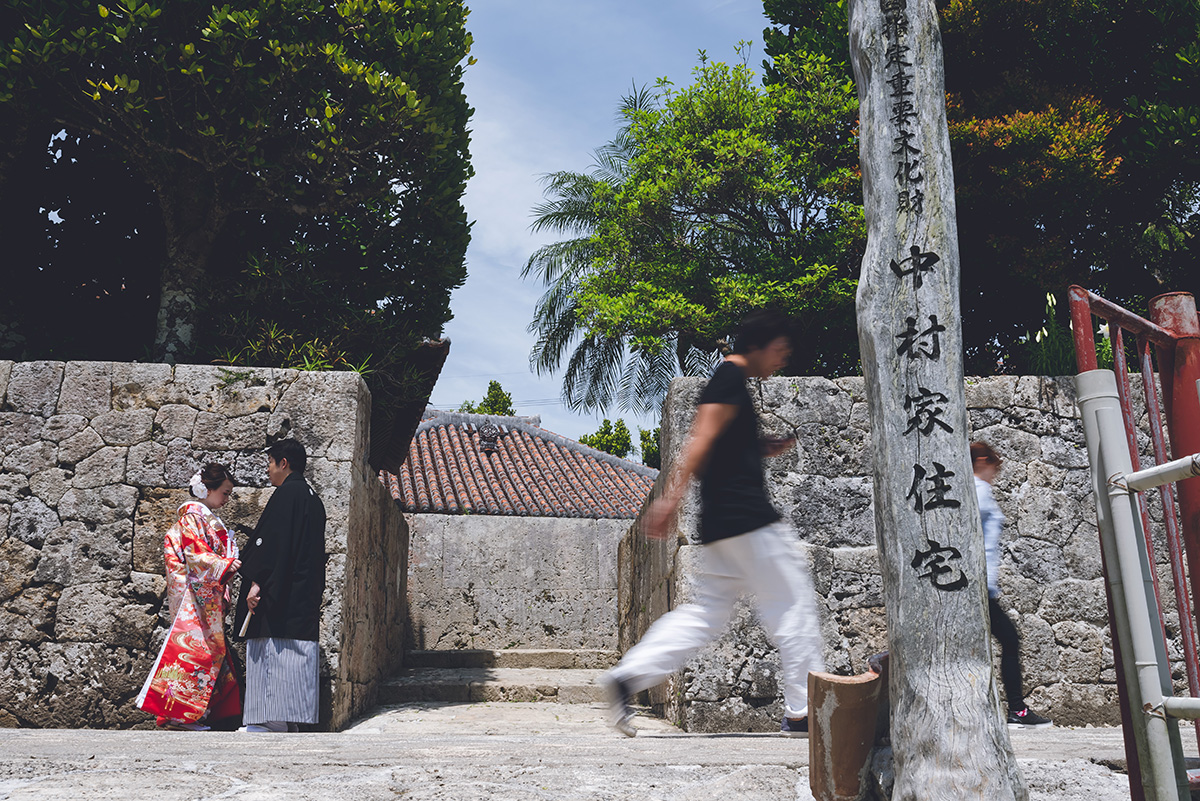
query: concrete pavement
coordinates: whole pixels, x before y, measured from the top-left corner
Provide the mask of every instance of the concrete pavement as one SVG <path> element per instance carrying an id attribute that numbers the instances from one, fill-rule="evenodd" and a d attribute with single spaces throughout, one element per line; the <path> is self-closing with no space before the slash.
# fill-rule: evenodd
<path id="1" fill-rule="evenodd" d="M 606 729 L 602 704 L 510 703 L 465 704 L 424 703 L 382 709 L 342 733 L 281 735 L 147 731 L 47 730 L 0 730 L 0 801 L 102 799 L 145 799 L 153 801 L 304 799 L 323 801 L 394 799 L 454 801 L 557 799 L 580 801 L 635 798 L 644 801 L 739 799 L 804 801 L 808 800 L 807 741 L 762 734 L 686 734 L 656 718 L 638 715 L 639 737 L 623 738 Z M 1124 761 L 1119 729 L 1055 729 L 1012 732 L 1014 746 L 1035 801 L 1115 801 L 1129 798 L 1126 777 L 1105 766 Z M 1185 733 L 1185 754 L 1196 754 L 1194 734 Z"/>

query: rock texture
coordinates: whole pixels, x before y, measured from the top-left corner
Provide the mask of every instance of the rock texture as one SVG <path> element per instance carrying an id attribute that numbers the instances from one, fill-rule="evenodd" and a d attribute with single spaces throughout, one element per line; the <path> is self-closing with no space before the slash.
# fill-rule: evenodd
<path id="1" fill-rule="evenodd" d="M 965 392 L 972 437 L 990 442 L 1005 461 L 993 490 L 1007 520 L 1002 541 L 1001 602 L 1021 633 L 1026 701 L 1063 725 L 1118 725 L 1119 713 L 1096 526 L 1082 433 L 1070 378 L 1003 377 L 967 378 Z M 881 578 L 874 540 L 869 428 L 861 379 L 776 378 L 763 381 L 754 392 L 764 432 L 797 434 L 797 448 L 767 462 L 769 492 L 809 554 L 818 595 L 828 670 L 845 674 L 864 672 L 869 655 L 887 648 Z M 698 731 L 766 731 L 778 726 L 781 694 L 777 683 L 778 657 L 747 604 L 738 608 L 726 633 L 650 696 L 650 701 L 685 728 Z M 687 500 L 674 541 L 654 544 L 629 532 L 620 543 L 619 584 L 620 649 L 631 647 L 656 618 L 686 599 L 697 553 L 694 498 Z M 703 380 L 677 378 L 666 403 L 663 422 L 663 477 L 679 454 Z M 1164 551 L 1156 555 L 1172 658 L 1180 656 L 1172 583 Z M 1182 664 L 1174 663 L 1177 691 L 1186 692 Z M 1151 519 L 1162 524 L 1156 497 L 1150 498 Z M 1134 398 L 1142 394 L 1135 378 Z"/>
<path id="2" fill-rule="evenodd" d="M 408 516 L 411 531 L 409 648 L 420 650 L 475 649 L 616 649 L 617 543 L 629 528 L 630 520 L 415 514 Z"/>
<path id="3" fill-rule="evenodd" d="M 231 468 L 238 484 L 233 500 L 219 513 L 244 542 L 272 491 L 266 479 L 264 449 L 282 436 L 295 436 L 307 445 L 310 457 L 307 476 L 327 507 L 328 582 L 321 623 L 323 724 L 338 728 L 371 706 L 378 681 L 399 665 L 404 617 L 407 527 L 390 494 L 368 467 L 370 395 L 358 374 L 95 362 L 0 362 L 0 722 L 37 727 L 146 727 L 154 722 L 132 704 L 166 631 L 162 539 L 187 495 L 187 480 L 203 462 L 217 461 Z"/>

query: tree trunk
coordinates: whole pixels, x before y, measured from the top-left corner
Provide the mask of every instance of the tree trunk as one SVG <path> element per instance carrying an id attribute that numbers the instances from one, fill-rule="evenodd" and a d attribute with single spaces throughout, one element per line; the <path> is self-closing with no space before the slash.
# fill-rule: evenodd
<path id="1" fill-rule="evenodd" d="M 156 185 L 165 226 L 166 254 L 160 285 L 161 289 L 154 347 L 155 357 L 158 361 L 172 363 L 192 357 L 199 314 L 207 284 L 207 263 L 214 242 L 226 217 L 209 176 L 178 176 L 170 183 Z"/>
<path id="2" fill-rule="evenodd" d="M 875 519 L 887 614 L 890 652 L 891 732 L 895 764 L 893 799 L 1026 799 L 1028 795 L 1000 715 L 991 657 L 983 539 L 968 450 L 968 426 L 964 394 L 954 189 L 947 128 L 941 46 L 934 0 L 850 0 L 850 52 L 860 99 L 861 162 L 868 235 L 857 299 L 858 329 L 873 434 Z"/>

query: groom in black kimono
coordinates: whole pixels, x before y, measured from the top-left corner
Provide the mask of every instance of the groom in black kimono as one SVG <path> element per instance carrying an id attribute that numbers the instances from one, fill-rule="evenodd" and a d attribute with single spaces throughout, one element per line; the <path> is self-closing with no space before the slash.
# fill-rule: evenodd
<path id="1" fill-rule="evenodd" d="M 243 553 L 242 586 L 235 618 L 235 630 L 241 631 L 244 622 L 247 641 L 246 668 L 246 694 L 243 717 L 247 732 L 296 732 L 299 724 L 318 723 L 319 621 L 325 582 L 325 508 L 303 476 L 307 456 L 301 443 L 289 437 L 268 448 L 268 478 L 275 488 Z"/>

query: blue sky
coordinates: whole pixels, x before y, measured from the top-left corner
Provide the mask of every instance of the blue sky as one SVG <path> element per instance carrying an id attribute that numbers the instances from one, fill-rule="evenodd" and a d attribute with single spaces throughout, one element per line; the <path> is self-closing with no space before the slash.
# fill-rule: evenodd
<path id="1" fill-rule="evenodd" d="M 577 415 L 559 403 L 560 377 L 535 375 L 528 366 L 534 336 L 526 331 L 542 285 L 521 279 L 519 272 L 533 250 L 553 239 L 530 233 L 531 209 L 542 200 L 540 176 L 558 170 L 584 171 L 589 167 L 593 150 L 610 139 L 617 127 L 617 104 L 633 85 L 651 85 L 664 75 L 678 85 L 688 84 L 700 48 L 713 60 L 733 60 L 739 40 L 752 42 L 749 62 L 756 67 L 762 59 L 761 31 L 768 23 L 757 0 L 610 0 L 589 3 L 567 0 L 480 0 L 472 5 L 467 27 L 473 35 L 476 64 L 466 69 L 465 88 L 473 109 L 471 154 L 476 173 L 463 200 L 474 228 L 467 256 L 468 282 L 451 296 L 454 318 L 443 332 L 452 340 L 450 354 L 431 399 L 438 408 L 456 408 L 462 401 L 482 399 L 490 379 L 498 380 L 513 397 L 518 414 L 541 414 L 543 427 L 573 438 L 595 430 L 602 416 L 623 417 L 632 429 L 657 426 L 657 420 L 610 409 L 606 415 Z"/>

